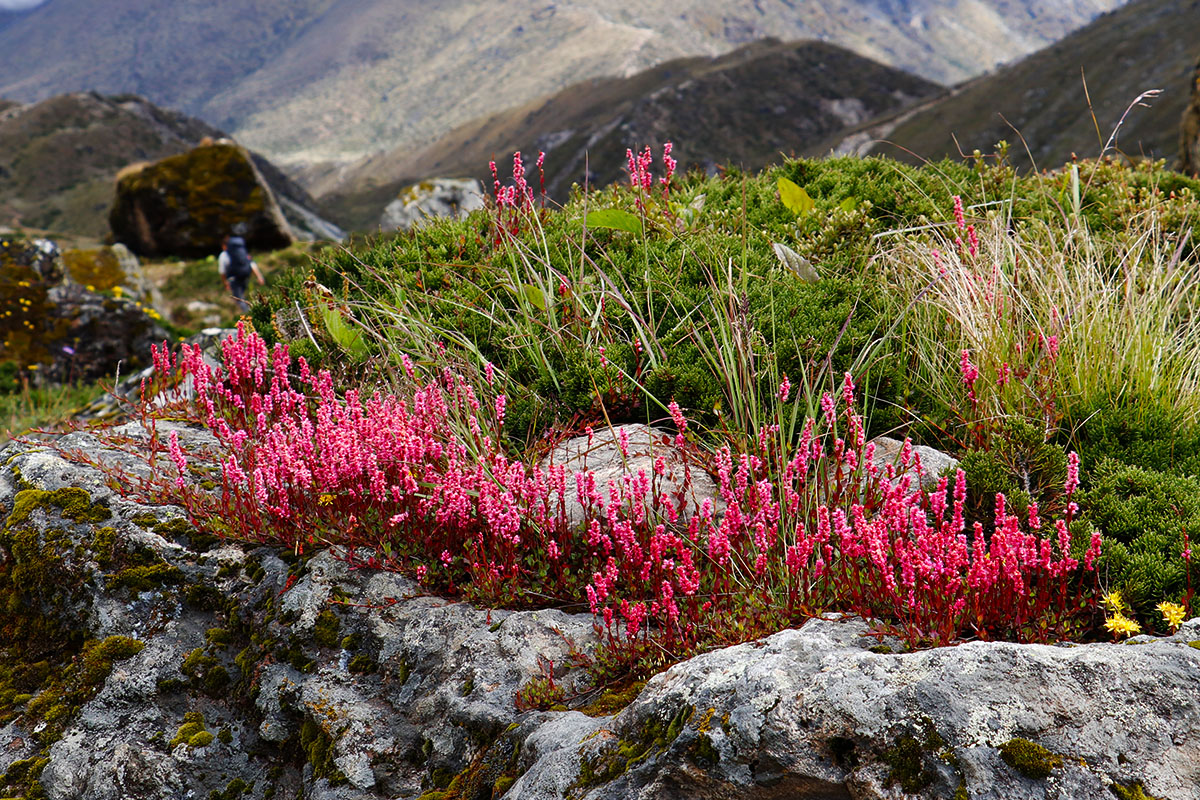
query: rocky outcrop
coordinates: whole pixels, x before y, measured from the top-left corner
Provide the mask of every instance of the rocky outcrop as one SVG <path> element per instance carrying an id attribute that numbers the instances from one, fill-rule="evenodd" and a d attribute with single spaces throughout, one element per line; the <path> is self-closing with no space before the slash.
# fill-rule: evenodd
<path id="1" fill-rule="evenodd" d="M 554 611 L 490 611 L 440 599 L 398 574 L 350 568 L 328 551 L 304 554 L 224 541 L 194 528 L 174 509 L 116 495 L 98 470 L 67 461 L 42 443 L 9 443 L 0 453 L 0 760 L 0 792 L 21 797 L 41 791 L 52 800 L 202 797 L 305 797 L 342 800 L 465 798 L 786 798 L 1007 800 L 1011 798 L 1107 798 L 1116 788 L 1172 800 L 1200 797 L 1200 620 L 1189 621 L 1172 637 L 1072 646 L 977 643 L 910 653 L 870 635 L 867 623 L 849 618 L 817 619 L 765 639 L 694 657 L 653 678 L 622 708 L 614 693 L 589 688 L 581 666 L 596 644 L 590 617 Z M 74 433 L 56 442 L 87 460 L 127 466 L 126 491 L 134 492 L 145 462 L 101 445 L 90 433 Z M 552 674 L 565 693 L 557 711 L 520 710 L 515 694 Z M 160 422 L 159 442 L 172 430 L 194 451 L 214 442 L 207 432 Z M 148 449 L 147 432 L 130 424 L 118 433 Z"/>
<path id="2" fill-rule="evenodd" d="M 1194 177 L 1200 174 L 1200 60 L 1198 60 L 1192 76 L 1190 100 L 1182 116 L 1180 127 L 1179 158 L 1179 170 Z"/>
<path id="3" fill-rule="evenodd" d="M 144 302 L 152 302 L 152 286 L 145 276 L 138 259 L 126 246 L 119 244 L 92 249 L 70 249 L 62 251 L 62 259 L 66 274 L 73 282 L 98 291 L 110 291 L 119 288 L 123 295 Z"/>
<path id="4" fill-rule="evenodd" d="M 0 318 L 0 362 L 9 362 L 36 384 L 94 380 L 112 376 L 119 370 L 132 371 L 150 364 L 150 346 L 170 337 L 156 321 L 156 311 L 140 302 L 135 287 L 144 286 L 131 266 L 123 268 L 118 251 L 97 251 L 64 260 L 53 243 L 46 240 L 27 241 L 0 236 L 0 286 L 6 295 L 3 299 L 6 310 Z M 101 285 L 77 282 L 70 274 L 78 274 Z"/>
<path id="5" fill-rule="evenodd" d="M 422 225 L 431 218 L 457 218 L 484 208 L 484 188 L 478 180 L 472 179 L 433 178 L 409 186 L 401 190 L 398 196 L 386 206 L 379 223 L 382 231 L 409 230 Z"/>
<path id="6" fill-rule="evenodd" d="M 156 162 L 127 167 L 118 174 L 115 200 L 109 216 L 114 237 L 139 255 L 197 257 L 219 253 L 223 237 L 235 232 L 242 234 L 251 249 L 279 249 L 296 240 L 273 194 L 246 151 L 229 140 L 220 140 Z"/>

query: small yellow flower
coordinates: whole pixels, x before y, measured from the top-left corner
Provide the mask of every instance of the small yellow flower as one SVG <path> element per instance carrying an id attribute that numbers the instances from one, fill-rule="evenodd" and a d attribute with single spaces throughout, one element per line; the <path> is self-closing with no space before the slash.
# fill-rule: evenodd
<path id="1" fill-rule="evenodd" d="M 22 280 L 18 282 L 18 286 L 23 287 L 21 288 L 26 288 L 30 287 L 30 283 L 27 281 Z"/>
<path id="2" fill-rule="evenodd" d="M 30 370 L 38 370 L 40 365 L 36 364 L 33 364 L 28 366 L 29 371 Z"/>
<path id="3" fill-rule="evenodd" d="M 123 288 L 119 285 L 113 287 L 112 292 L 113 290 L 114 297 L 119 298 L 123 297 Z"/>
<path id="4" fill-rule="evenodd" d="M 87 291 L 91 292 L 95 292 L 95 288 L 94 285 L 87 285 L 86 287 Z"/>
<path id="5" fill-rule="evenodd" d="M 1163 616 L 1164 620 L 1168 626 L 1173 631 L 1178 628 L 1184 619 L 1186 611 L 1181 605 L 1164 601 L 1155 606 Z"/>
<path id="6" fill-rule="evenodd" d="M 334 497 L 330 494 L 321 494 L 318 499 L 319 505 L 326 506 L 333 504 Z"/>
<path id="7" fill-rule="evenodd" d="M 1102 598 L 1102 603 L 1109 611 L 1119 615 L 1124 607 L 1124 602 L 1119 591 L 1115 590 L 1105 594 Z"/>
<path id="8" fill-rule="evenodd" d="M 1141 632 L 1141 628 L 1140 624 L 1133 620 L 1126 617 L 1118 611 L 1105 621 L 1105 628 L 1116 636 L 1130 636 Z"/>

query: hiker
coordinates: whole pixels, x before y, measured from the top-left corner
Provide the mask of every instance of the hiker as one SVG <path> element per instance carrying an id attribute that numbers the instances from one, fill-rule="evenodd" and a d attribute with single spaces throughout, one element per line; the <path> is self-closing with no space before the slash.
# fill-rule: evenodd
<path id="1" fill-rule="evenodd" d="M 250 258 L 244 240 L 241 236 L 226 236 L 222 243 L 222 251 L 218 258 L 218 269 L 226 288 L 233 296 L 240 310 L 244 313 L 249 311 L 249 303 L 244 299 L 249 277 L 252 273 L 260 285 L 265 285 L 265 280 L 256 262 Z"/>

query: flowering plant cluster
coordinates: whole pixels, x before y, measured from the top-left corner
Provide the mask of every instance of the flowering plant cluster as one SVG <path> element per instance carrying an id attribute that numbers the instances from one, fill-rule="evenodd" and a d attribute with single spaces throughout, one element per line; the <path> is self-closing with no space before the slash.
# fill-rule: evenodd
<path id="1" fill-rule="evenodd" d="M 537 207 L 533 187 L 529 185 L 521 152 L 517 151 L 513 154 L 512 183 L 506 186 L 501 184 L 495 160 L 488 163 L 493 180 L 493 196 L 495 204 L 495 214 L 494 223 L 496 244 L 502 242 L 506 236 L 515 237 L 520 233 L 522 219 L 536 212 Z M 536 162 L 539 178 L 539 193 L 544 204 L 546 191 L 544 167 L 545 153 L 539 152 Z"/>
<path id="2" fill-rule="evenodd" d="M 644 213 L 647 209 L 646 203 L 650 200 L 656 183 L 652 174 L 653 158 L 651 148 L 648 144 L 641 153 L 635 153 L 631 148 L 626 150 L 627 168 L 639 211 Z M 663 144 L 662 162 L 663 174 L 657 181 L 661 187 L 663 204 L 666 208 L 670 208 L 670 187 L 678 162 L 672 157 L 673 143 L 669 141 Z"/>
<path id="3" fill-rule="evenodd" d="M 964 528 L 962 472 L 927 494 L 913 483 L 920 459 L 906 446 L 898 466 L 879 467 L 854 404 L 855 387 L 847 374 L 840 397 L 823 396 L 821 419 L 809 419 L 794 447 L 783 447 L 771 428 L 761 432 L 754 453 L 719 447 L 710 466 L 717 478 L 720 496 L 697 503 L 665 488 L 666 451 L 652 467 L 600 486 L 593 472 L 523 464 L 501 450 L 505 396 L 480 397 L 469 381 L 447 367 L 424 379 L 409 360 L 403 362 L 415 388 L 405 396 L 335 392 L 328 372 L 313 374 L 302 358 L 294 366 L 283 344 L 271 350 L 244 324 L 223 345 L 224 367 L 206 365 L 198 348 L 184 347 L 178 359 L 156 350 L 160 372 L 175 372 L 195 390 L 148 415 L 182 415 L 203 423 L 217 439 L 216 454 L 188 453 L 173 432 L 167 446 L 175 475 L 161 471 L 152 489 L 186 509 L 195 523 L 241 539 L 281 544 L 299 550 L 334 544 L 353 563 L 406 571 L 434 590 L 458 592 L 486 604 L 587 603 L 613 650 L 635 657 L 651 648 L 680 656 L 706 646 L 755 638 L 828 609 L 858 612 L 914 644 L 947 643 L 961 636 L 1039 642 L 1091 622 L 1087 582 L 1100 546 L 1096 535 L 1082 561 L 1070 556 L 1071 505 L 1064 517 L 1045 527 L 1034 509 L 1024 521 L 1007 512 L 1004 496 L 997 496 L 993 530 Z M 220 491 L 193 488 L 184 475 L 206 457 L 221 473 Z M 670 406 L 679 440 L 688 424 L 681 408 Z M 583 507 L 582 520 L 567 512 L 572 499 Z"/>

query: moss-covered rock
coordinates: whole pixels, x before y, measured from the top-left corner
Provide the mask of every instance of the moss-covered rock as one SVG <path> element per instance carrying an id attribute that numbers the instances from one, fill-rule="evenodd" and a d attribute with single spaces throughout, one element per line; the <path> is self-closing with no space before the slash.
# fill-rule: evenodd
<path id="1" fill-rule="evenodd" d="M 197 257 L 217 253 L 223 237 L 238 229 L 252 249 L 276 249 L 288 246 L 295 239 L 271 191 L 263 179 L 248 152 L 230 141 L 218 141 L 157 162 L 130 166 L 118 175 L 116 198 L 109 217 L 114 236 L 140 255 Z"/>

